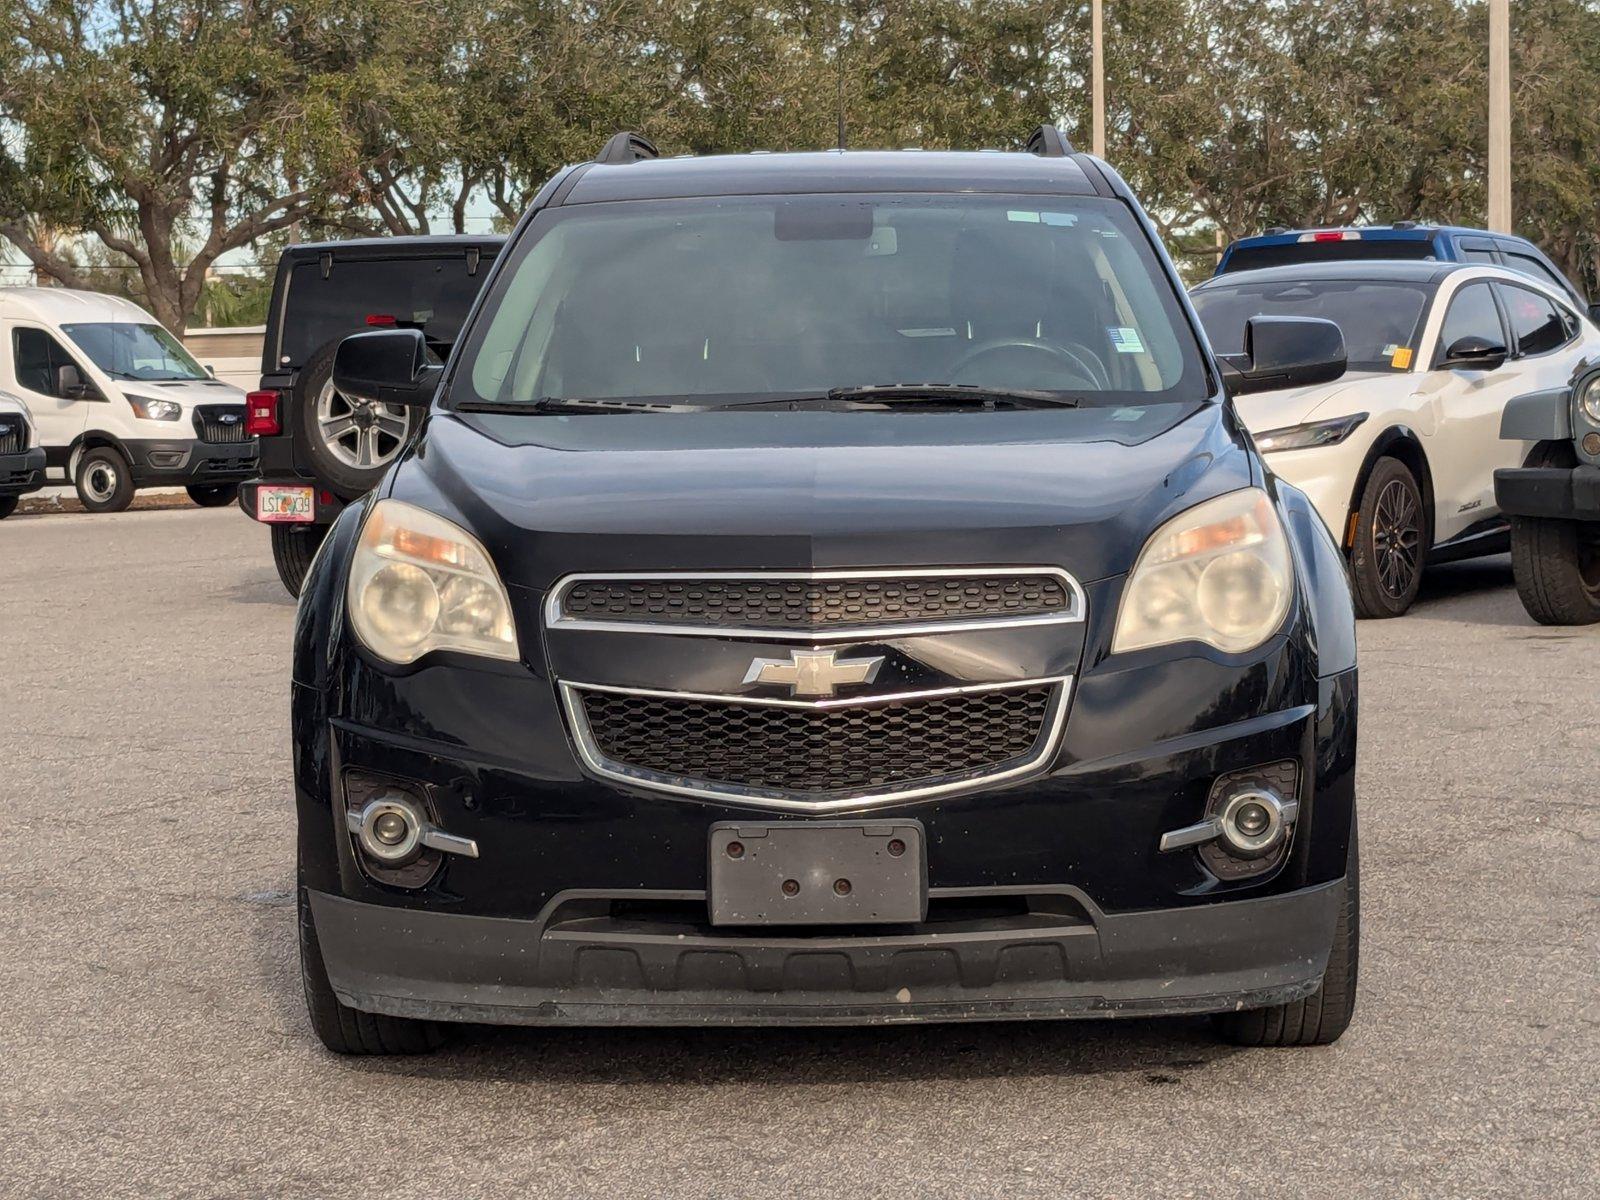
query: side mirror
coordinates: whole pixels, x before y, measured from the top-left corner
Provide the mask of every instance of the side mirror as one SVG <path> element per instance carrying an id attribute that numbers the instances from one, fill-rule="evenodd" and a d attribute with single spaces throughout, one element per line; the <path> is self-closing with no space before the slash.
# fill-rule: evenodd
<path id="1" fill-rule="evenodd" d="M 351 335 L 342 341 L 336 350 L 332 373 L 333 386 L 340 392 L 353 399 L 413 407 L 427 407 L 431 402 L 442 377 L 443 365 L 430 359 L 423 334 L 419 330 L 385 329 Z"/>
<path id="2" fill-rule="evenodd" d="M 1243 353 L 1219 355 L 1225 389 L 1233 396 L 1332 382 L 1344 374 L 1347 363 L 1343 333 L 1335 322 L 1319 318 L 1280 316 L 1255 316 L 1246 322 Z"/>
<path id="3" fill-rule="evenodd" d="M 204 369 L 207 375 L 211 379 L 216 379 L 216 370 L 213 364 L 205 364 Z"/>
<path id="4" fill-rule="evenodd" d="M 73 364 L 62 364 L 55 369 L 55 392 L 61 398 L 77 400 L 96 398 L 98 391 L 93 384 L 84 379 L 78 367 Z"/>
<path id="5" fill-rule="evenodd" d="M 1600 326 L 1600 303 L 1590 303 L 1587 308 L 1587 314 L 1592 322 Z"/>
<path id="6" fill-rule="evenodd" d="M 1439 366 L 1445 368 L 1491 371 L 1503 365 L 1509 354 L 1506 346 L 1479 336 L 1466 336 L 1456 340 L 1447 348 Z"/>

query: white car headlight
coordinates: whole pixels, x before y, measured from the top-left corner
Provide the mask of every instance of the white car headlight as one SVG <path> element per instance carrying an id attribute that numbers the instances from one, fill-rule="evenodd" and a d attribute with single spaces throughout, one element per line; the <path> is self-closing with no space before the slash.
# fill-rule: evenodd
<path id="1" fill-rule="evenodd" d="M 1214 498 L 1172 518 L 1148 539 L 1127 582 L 1111 650 L 1116 653 L 1190 640 L 1203 642 L 1231 654 L 1260 645 L 1278 629 L 1289 607 L 1292 590 L 1292 568 L 1287 540 L 1269 496 L 1259 489 L 1249 488 Z"/>
<path id="2" fill-rule="evenodd" d="M 378 657 L 397 664 L 409 664 L 432 650 L 447 649 L 511 661 L 520 658 L 507 594 L 485 549 L 471 534 L 441 517 L 403 502 L 388 499 L 379 501 L 366 518 L 351 565 L 346 595 L 352 624 L 362 643 Z"/>
<path id="3" fill-rule="evenodd" d="M 180 418 L 182 409 L 179 403 L 166 399 L 154 398 L 131 394 L 126 394 L 126 399 L 138 418 L 163 421 L 175 421 Z"/>

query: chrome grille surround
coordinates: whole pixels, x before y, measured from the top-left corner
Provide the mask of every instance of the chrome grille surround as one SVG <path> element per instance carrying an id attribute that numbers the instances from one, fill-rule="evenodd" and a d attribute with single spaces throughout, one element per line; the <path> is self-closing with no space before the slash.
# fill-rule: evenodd
<path id="1" fill-rule="evenodd" d="M 906 803 L 986 788 L 1030 774 L 1046 763 L 1058 747 L 1064 727 L 1072 679 L 1068 676 L 812 701 L 691 693 L 561 682 L 560 693 L 568 724 L 584 764 L 595 776 L 698 800 L 722 801 L 778 810 L 815 813 Z M 994 693 L 1036 692 L 1042 689 L 1047 695 L 1030 751 L 973 769 L 883 785 L 870 785 L 827 792 L 811 792 L 755 786 L 648 769 L 608 757 L 599 746 L 585 704 L 585 694 L 603 693 L 684 703 L 749 708 L 769 707 L 828 712 L 878 710 L 954 697 Z"/>
<path id="2" fill-rule="evenodd" d="M 552 629 L 647 633 L 728 638 L 742 636 L 813 642 L 882 638 L 1039 624 L 1079 623 L 1085 618 L 1085 596 L 1076 579 L 1058 567 L 921 568 L 795 572 L 754 570 L 738 571 L 623 572 L 567 575 L 551 588 L 544 611 L 546 625 Z M 955 612 L 922 619 L 844 620 L 801 622 L 776 617 L 769 623 L 726 623 L 647 619 L 570 612 L 567 600 L 576 588 L 607 584 L 620 589 L 659 583 L 665 589 L 702 583 L 731 589 L 796 584 L 805 589 L 798 601 L 811 612 L 832 602 L 815 600 L 839 587 L 860 584 L 876 592 L 898 583 L 926 592 L 930 586 L 960 580 L 991 587 L 998 581 L 1024 581 L 1039 580 L 1039 592 L 1052 598 L 1034 601 L 1034 611 Z"/>

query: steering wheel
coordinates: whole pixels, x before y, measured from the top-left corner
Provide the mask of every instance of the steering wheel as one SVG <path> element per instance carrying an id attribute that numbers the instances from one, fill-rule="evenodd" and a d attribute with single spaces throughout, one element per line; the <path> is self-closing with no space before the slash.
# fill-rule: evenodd
<path id="1" fill-rule="evenodd" d="M 950 367 L 952 381 L 965 382 L 961 377 L 966 369 L 986 358 L 1021 351 L 1047 356 L 1058 366 L 1063 366 L 1092 390 L 1109 389 L 1109 380 L 1103 363 L 1089 348 L 1078 343 L 1055 344 L 1027 338 L 999 338 L 986 341 L 972 348 Z"/>

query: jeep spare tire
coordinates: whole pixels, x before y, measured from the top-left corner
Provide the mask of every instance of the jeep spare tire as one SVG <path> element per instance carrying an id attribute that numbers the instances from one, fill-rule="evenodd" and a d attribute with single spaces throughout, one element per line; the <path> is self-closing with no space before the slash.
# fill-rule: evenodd
<path id="1" fill-rule="evenodd" d="M 319 479 L 348 500 L 371 489 L 407 442 L 412 428 L 411 414 L 404 406 L 372 403 L 343 396 L 332 384 L 333 359 L 342 337 L 326 343 L 313 354 L 299 374 L 293 390 L 296 430 L 309 462 Z"/>

